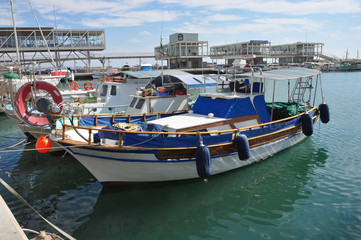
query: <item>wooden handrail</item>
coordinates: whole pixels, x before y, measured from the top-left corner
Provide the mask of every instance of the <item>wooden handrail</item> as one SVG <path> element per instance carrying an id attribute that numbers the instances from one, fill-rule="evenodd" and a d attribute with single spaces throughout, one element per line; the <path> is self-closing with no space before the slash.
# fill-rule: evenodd
<path id="1" fill-rule="evenodd" d="M 123 133 L 132 134 L 152 134 L 173 135 L 196 135 L 199 133 L 195 132 L 159 132 L 141 131 L 143 132 L 135 131 L 114 130 L 112 129 L 101 129 L 93 127 L 84 127 L 76 126 L 65 124 L 63 122 L 63 132 L 66 127 L 73 128 L 90 130 L 94 130 L 108 132 L 115 132 L 123 134 Z M 230 129 L 226 130 L 214 131 L 200 132 L 200 134 L 218 134 L 234 132 L 248 130 L 258 127 L 263 127 L 269 125 L 286 121 L 297 118 L 298 117 L 304 114 L 304 112 L 294 116 L 266 123 L 249 126 L 240 128 Z M 313 107 L 307 111 L 307 113 L 309 112 L 317 109 L 317 107 Z"/>

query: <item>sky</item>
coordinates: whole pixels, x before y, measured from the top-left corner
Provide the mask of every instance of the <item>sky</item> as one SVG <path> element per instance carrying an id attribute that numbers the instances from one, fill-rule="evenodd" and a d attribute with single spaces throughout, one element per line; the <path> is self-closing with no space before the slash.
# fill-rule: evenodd
<path id="1" fill-rule="evenodd" d="M 169 35 L 176 33 L 199 33 L 199 41 L 208 41 L 209 47 L 218 45 L 255 40 L 268 40 L 273 45 L 300 42 L 311 42 L 324 43 L 323 53 L 330 56 L 345 58 L 347 50 L 349 58 L 361 58 L 361 0 L 255 0 L 251 1 L 239 0 L 78 0 L 30 0 L 41 27 L 54 27 L 54 7 L 58 29 L 104 29 L 106 36 L 106 53 L 149 53 L 154 51 L 154 47 L 159 46 L 161 33 L 163 37 L 163 44 L 169 43 Z M 29 0 L 13 0 L 15 10 L 16 26 L 21 27 L 36 27 L 37 25 L 29 4 Z M 12 27 L 9 0 L 0 0 L 0 27 Z"/>

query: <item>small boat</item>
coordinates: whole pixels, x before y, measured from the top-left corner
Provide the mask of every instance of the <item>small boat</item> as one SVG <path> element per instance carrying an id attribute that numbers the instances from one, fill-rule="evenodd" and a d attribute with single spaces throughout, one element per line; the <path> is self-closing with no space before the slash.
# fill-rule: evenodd
<path id="1" fill-rule="evenodd" d="M 190 111 L 144 114 L 72 115 L 73 124 L 63 122 L 62 129 L 56 132 L 50 139 L 60 145 L 82 164 L 104 185 L 127 183 L 159 182 L 199 178 L 207 179 L 214 175 L 243 167 L 267 158 L 298 143 L 313 133 L 313 125 L 320 116 L 322 123 L 329 122 L 329 111 L 322 94 L 322 103 L 315 107 L 316 95 L 321 88 L 321 72 L 314 69 L 290 68 L 264 72 L 251 72 L 244 75 L 244 79 L 233 85 L 229 92 L 201 94 Z M 285 84 L 284 91 L 279 93 L 276 89 L 280 84 Z M 275 101 L 279 98 L 286 97 L 286 102 Z M 272 100 L 266 103 L 266 98 Z"/>
<path id="2" fill-rule="evenodd" d="M 147 63 L 142 63 L 140 66 L 140 70 L 147 71 L 153 70 L 153 68 L 151 64 Z"/>
<path id="3" fill-rule="evenodd" d="M 99 71 L 94 71 L 92 75 L 92 79 L 95 80 L 100 80 L 103 76 L 103 74 Z"/>
<path id="4" fill-rule="evenodd" d="M 150 88 L 144 88 L 139 91 L 140 85 L 139 81 L 133 81 L 129 80 L 122 83 L 102 81 L 95 90 L 91 81 L 84 82 L 84 89 L 79 89 L 79 83 L 75 81 L 70 82 L 71 90 L 59 90 L 54 86 L 41 81 L 29 82 L 19 87 L 12 84 L 19 76 L 13 73 L 7 73 L 4 81 L 0 88 L 1 92 L 0 97 L 0 106 L 4 111 L 17 125 L 27 136 L 32 136 L 37 138 L 42 134 L 50 134 L 50 129 L 49 125 L 53 124 L 59 128 L 60 119 L 56 125 L 54 115 L 63 114 L 69 117 L 74 114 L 113 114 L 125 112 L 132 113 L 162 112 L 166 111 L 189 110 L 189 99 L 197 94 L 189 94 L 190 89 L 205 88 L 218 85 L 216 81 L 210 78 L 205 78 L 200 75 L 189 75 L 172 76 L 168 75 L 164 76 L 164 82 L 160 81 L 161 77 L 156 78 L 146 86 Z M 70 122 L 68 118 L 62 122 Z M 136 93 L 132 96 L 130 93 Z M 53 114 L 50 116 L 46 114 Z"/>

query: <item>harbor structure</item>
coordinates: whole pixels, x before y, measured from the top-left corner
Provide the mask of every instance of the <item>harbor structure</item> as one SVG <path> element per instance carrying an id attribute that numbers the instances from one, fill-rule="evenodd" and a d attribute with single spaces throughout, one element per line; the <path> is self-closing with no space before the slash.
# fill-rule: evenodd
<path id="1" fill-rule="evenodd" d="M 276 63 L 280 65 L 299 64 L 321 60 L 326 60 L 330 62 L 335 62 L 334 58 L 326 56 L 323 52 L 324 43 L 299 42 L 287 44 L 273 45 L 267 40 L 253 40 L 209 47 L 208 41 L 199 41 L 199 33 L 174 33 L 169 36 L 169 43 L 154 47 L 154 52 L 140 53 L 104 53 L 106 46 L 105 30 L 101 29 L 58 29 L 49 27 L 47 28 L 21 27 L 17 29 L 20 64 L 24 67 L 29 66 L 35 62 L 39 65 L 38 68 L 41 69 L 41 64 L 46 63 L 52 63 L 53 67 L 58 69 L 66 64 L 64 62 L 74 61 L 74 69 L 76 69 L 76 61 L 81 61 L 89 73 L 91 70 L 91 61 L 94 60 L 100 61 L 104 68 L 106 61 L 113 59 L 139 59 L 140 64 L 144 58 L 155 59 L 156 61 L 165 60 L 168 69 L 199 69 L 204 67 L 203 58 L 211 58 L 212 62 L 222 60 L 230 67 L 235 59 L 245 59 L 255 65 L 259 65 L 269 63 Z M 1 65 L 10 65 L 15 63 L 16 43 L 14 30 L 11 28 L 0 28 L 0 59 Z"/>
<path id="2" fill-rule="evenodd" d="M 324 59 L 328 57 L 323 54 L 323 48 L 324 44 L 315 42 L 316 43 L 306 42 L 298 42 L 294 43 L 286 44 L 270 46 L 270 58 L 277 58 L 280 65 L 286 65 L 290 63 L 296 63 L 301 64 L 305 62 L 311 62 L 322 58 Z"/>
<path id="3" fill-rule="evenodd" d="M 231 65 L 235 59 L 245 59 L 253 61 L 254 65 L 255 63 L 260 64 L 265 56 L 269 56 L 271 43 L 266 40 L 250 40 L 252 41 L 244 42 L 227 44 L 223 45 L 213 46 L 210 49 L 210 56 L 213 63 L 214 59 L 216 61 L 219 59 L 225 59 L 226 65 Z"/>
<path id="4" fill-rule="evenodd" d="M 57 68 L 59 68 L 63 65 L 65 61 L 73 60 L 77 59 L 83 61 L 84 65 L 91 67 L 91 52 L 96 51 L 102 51 L 106 49 L 105 32 L 103 29 L 58 29 L 49 27 L 45 28 L 23 27 L 18 27 L 17 30 L 18 45 L 20 56 L 20 64 L 24 66 L 28 65 L 32 62 L 42 63 L 49 62 Z M 13 54 L 16 52 L 16 48 L 15 33 L 13 28 L 8 28 L 0 28 L 0 58 L 4 65 L 6 64 L 15 62 Z"/>
<path id="5" fill-rule="evenodd" d="M 154 50 L 156 60 L 166 60 L 168 68 L 174 69 L 175 68 L 201 68 L 202 66 L 203 58 L 208 57 L 208 41 L 200 41 L 198 37 L 198 33 L 174 33 L 169 36 L 169 43 L 155 47 Z"/>
<path id="6" fill-rule="evenodd" d="M 314 61 L 321 58 L 328 58 L 322 52 L 324 44 L 322 43 L 299 42 L 295 43 L 278 45 L 273 45 L 267 40 L 249 40 L 251 41 L 244 42 L 213 46 L 210 49 L 210 55 L 211 59 L 216 61 L 223 58 L 226 62 L 226 65 L 231 65 L 235 59 L 245 59 L 250 61 L 255 65 L 264 64 L 269 60 L 273 62 L 278 62 L 279 65 L 286 65 L 290 63 L 298 63 L 300 64 L 305 62 Z"/>

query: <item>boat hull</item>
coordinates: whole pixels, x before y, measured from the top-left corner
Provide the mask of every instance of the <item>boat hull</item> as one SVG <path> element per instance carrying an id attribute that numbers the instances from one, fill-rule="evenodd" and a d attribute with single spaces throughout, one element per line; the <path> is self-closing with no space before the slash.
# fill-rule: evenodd
<path id="1" fill-rule="evenodd" d="M 118 183 L 131 183 L 156 182 L 182 180 L 198 178 L 195 159 L 181 160 L 160 160 L 157 155 L 157 151 L 151 151 L 127 150 L 99 148 L 85 147 L 71 148 L 61 144 L 81 163 L 104 185 L 108 185 Z M 212 156 L 212 175 L 218 174 L 246 166 L 267 158 L 302 141 L 306 137 L 302 132 L 298 132 L 290 136 L 271 142 L 250 149 L 250 159 L 246 160 L 239 160 L 237 152 L 216 156 Z"/>

